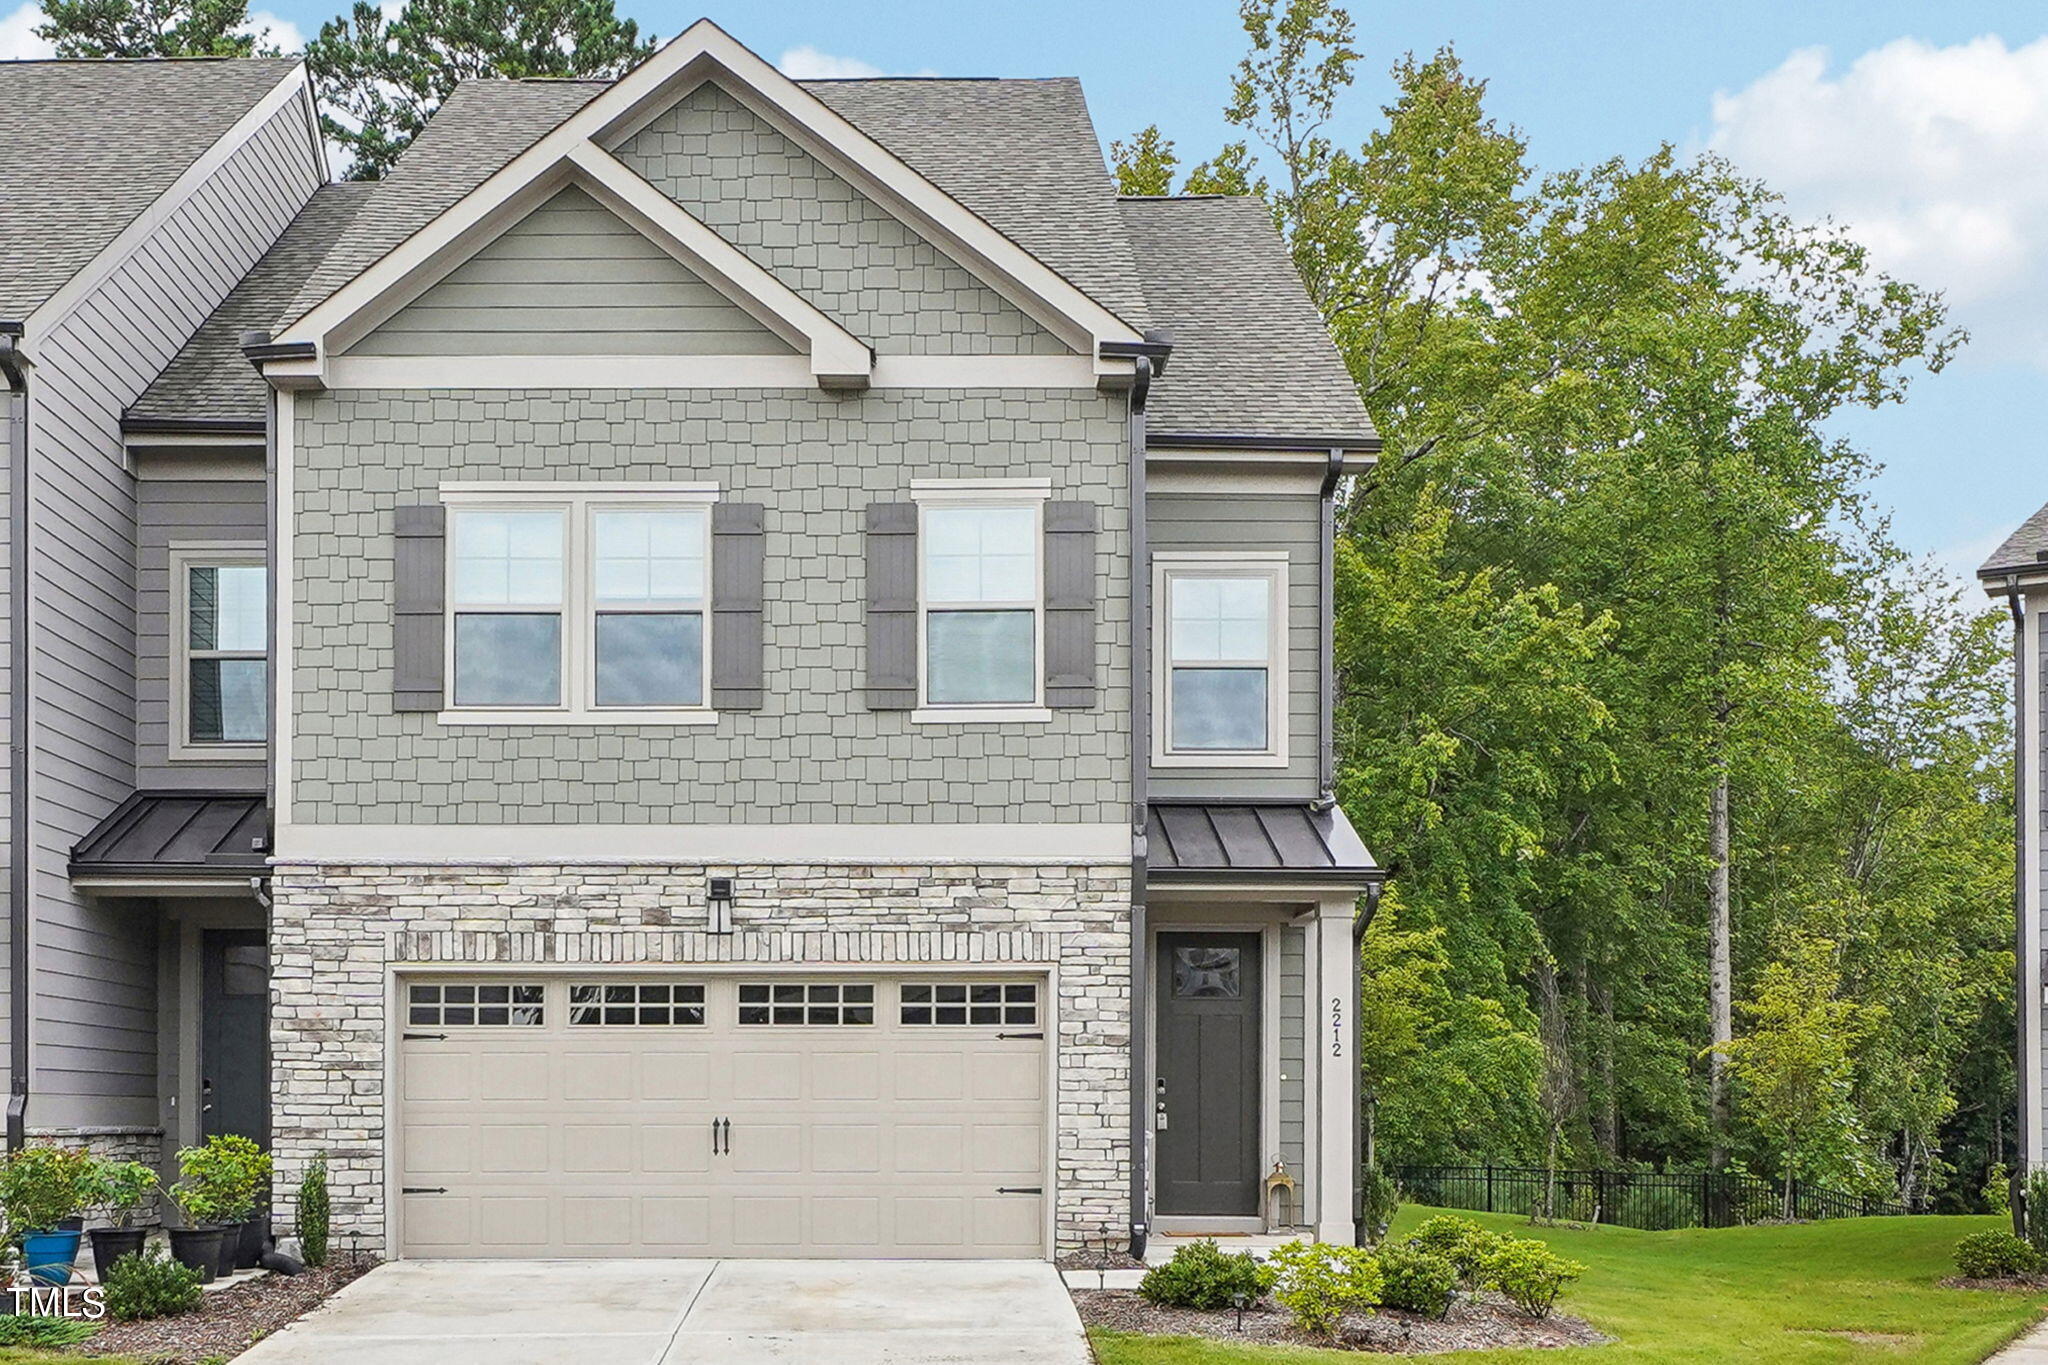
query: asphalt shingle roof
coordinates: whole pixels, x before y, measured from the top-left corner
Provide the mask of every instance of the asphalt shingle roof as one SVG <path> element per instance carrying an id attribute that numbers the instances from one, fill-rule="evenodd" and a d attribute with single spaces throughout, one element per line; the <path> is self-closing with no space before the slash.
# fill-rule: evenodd
<path id="1" fill-rule="evenodd" d="M 234 288 L 124 416 L 124 426 L 133 429 L 195 421 L 240 421 L 261 424 L 266 416 L 266 384 L 240 351 L 243 332 L 276 328 L 299 289 L 378 188 L 375 182 L 348 182 L 321 187 L 251 271 Z"/>
<path id="2" fill-rule="evenodd" d="M 1988 576 L 2020 570 L 2048 568 L 2048 506 L 2044 506 L 2020 526 L 1979 569 L 1980 576 Z"/>
<path id="3" fill-rule="evenodd" d="M 0 61 L 0 239 L 0 318 L 25 319 L 104 249 L 242 116 L 299 65 L 296 59 L 193 59 L 169 61 Z"/>
<path id="4" fill-rule="evenodd" d="M 1174 345 L 1165 375 L 1155 382 L 1147 412 L 1147 427 L 1156 434 L 1234 434 L 1286 438 L 1372 440 L 1374 431 L 1344 364 L 1308 297 L 1263 201 L 1245 196 L 1126 197 L 1119 202 L 1153 321 L 1171 333 Z"/>

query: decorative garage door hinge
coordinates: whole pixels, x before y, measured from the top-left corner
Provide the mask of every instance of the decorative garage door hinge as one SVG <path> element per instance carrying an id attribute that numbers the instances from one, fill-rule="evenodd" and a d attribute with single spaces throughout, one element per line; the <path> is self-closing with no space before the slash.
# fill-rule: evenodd
<path id="1" fill-rule="evenodd" d="M 1042 1040 L 1045 1036 L 1043 1032 L 999 1032 L 994 1036 L 999 1040 Z"/>
<path id="2" fill-rule="evenodd" d="M 445 1194 L 448 1190 L 444 1187 L 401 1187 L 401 1194 Z"/>
<path id="3" fill-rule="evenodd" d="M 1043 1195 L 1043 1187 L 998 1187 L 997 1194 Z"/>
<path id="4" fill-rule="evenodd" d="M 449 1036 L 443 1033 L 407 1032 L 402 1035 L 403 1040 L 444 1040 Z"/>

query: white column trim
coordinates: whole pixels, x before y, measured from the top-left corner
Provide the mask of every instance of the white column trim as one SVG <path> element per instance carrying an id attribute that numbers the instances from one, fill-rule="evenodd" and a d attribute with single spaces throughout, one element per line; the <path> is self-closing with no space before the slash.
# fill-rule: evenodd
<path id="1" fill-rule="evenodd" d="M 2021 1154 L 2029 1171 L 2048 1166 L 2048 1110 L 2043 1093 L 2043 929 L 2042 840 L 2044 789 L 2048 789 L 2048 774 L 2041 771 L 2048 752 L 2042 742 L 2043 672 L 2043 610 L 2048 608 L 2048 591 L 2026 594 L 2024 627 L 2021 633 L 2022 667 L 2025 684 L 2015 723 L 2015 750 L 2024 755 L 2027 780 L 2019 796 L 2022 829 L 2018 847 L 2020 892 L 2019 1017 L 2025 1068 L 2018 1080 L 2018 1091 L 2029 1112 L 2029 1152 Z"/>
<path id="2" fill-rule="evenodd" d="M 1316 994 L 1308 1034 L 1316 1050 L 1316 1063 L 1311 1069 L 1316 1099 L 1313 1163 L 1317 1174 L 1312 1220 L 1318 1240 L 1345 1245 L 1356 1244 L 1356 1227 L 1352 1217 L 1352 1146 L 1356 1121 L 1357 1066 L 1355 1027 L 1357 1008 L 1351 959 L 1355 900 L 1345 897 L 1324 899 L 1312 924 L 1311 937 L 1317 948 Z"/>

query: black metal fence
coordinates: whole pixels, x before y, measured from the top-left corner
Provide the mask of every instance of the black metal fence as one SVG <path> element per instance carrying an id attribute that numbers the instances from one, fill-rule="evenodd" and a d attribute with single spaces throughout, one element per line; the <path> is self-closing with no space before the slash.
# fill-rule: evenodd
<path id="1" fill-rule="evenodd" d="M 1652 1231 L 1692 1227 L 1723 1227 L 1782 1219 L 1785 1193 L 1779 1183 L 1728 1172 L 1665 1173 L 1489 1166 L 1393 1166 L 1386 1169 L 1409 1201 L 1441 1207 L 1538 1216 L 1566 1221 L 1610 1224 Z M 1802 1220 L 1907 1214 L 1903 1204 L 1843 1192 L 1795 1179 L 1792 1200 L 1793 1217 Z"/>

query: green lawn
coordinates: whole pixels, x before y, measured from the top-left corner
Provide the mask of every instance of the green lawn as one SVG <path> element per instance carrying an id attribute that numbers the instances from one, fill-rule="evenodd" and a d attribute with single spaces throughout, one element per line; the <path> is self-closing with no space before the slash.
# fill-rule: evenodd
<path id="1" fill-rule="evenodd" d="M 1878 1361 L 1936 1365 L 1974 1365 L 2034 1322 L 2048 1306 L 2048 1294 L 1959 1291 L 1940 1288 L 1955 1240 L 1969 1231 L 2006 1225 L 1992 1217 L 1932 1217 L 1847 1220 L 1798 1226 L 1647 1233 L 1624 1229 L 1534 1229 L 1519 1217 L 1467 1215 L 1502 1231 L 1542 1237 L 1558 1252 L 1587 1264 L 1587 1273 L 1563 1300 L 1563 1310 L 1585 1317 L 1619 1340 L 1614 1345 L 1565 1351 L 1494 1351 L 1457 1354 L 1458 1365 L 1684 1365 L 1741 1361 L 1761 1365 Z M 1327 1365 L 1360 1360 L 1357 1353 L 1236 1347 L 1207 1341 L 1093 1332 L 1100 1365 Z M 1393 1227 L 1396 1238 L 1437 1209 L 1404 1208 Z"/>

